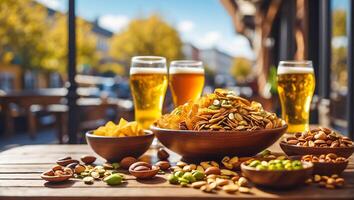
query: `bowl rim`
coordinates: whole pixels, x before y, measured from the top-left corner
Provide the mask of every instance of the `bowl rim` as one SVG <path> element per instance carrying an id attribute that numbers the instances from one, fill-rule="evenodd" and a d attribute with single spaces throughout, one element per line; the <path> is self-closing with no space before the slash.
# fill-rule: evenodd
<path id="1" fill-rule="evenodd" d="M 291 160 L 301 160 L 299 161 L 306 162 L 310 162 L 314 165 L 338 165 L 346 163 L 348 164 L 349 162 L 349 158 L 344 158 L 347 160 L 343 162 L 332 163 L 334 162 L 319 162 L 303 161 L 300 159 L 304 156 L 306 155 L 292 155 L 294 156 L 289 156 L 287 157 Z"/>
<path id="2" fill-rule="evenodd" d="M 256 171 L 256 172 L 273 173 L 285 173 L 283 172 L 289 173 L 293 173 L 301 171 L 306 171 L 312 169 L 313 169 L 314 165 L 312 162 L 301 161 L 303 164 L 308 165 L 302 169 L 294 170 L 258 170 L 252 167 L 246 165 L 245 162 L 242 162 L 240 166 L 242 171 L 243 169 L 246 170 L 254 172 Z"/>
<path id="3" fill-rule="evenodd" d="M 335 149 L 339 150 L 344 149 L 354 149 L 354 146 L 348 147 L 315 147 L 299 146 L 285 143 L 284 141 L 280 141 L 279 144 L 281 146 L 292 147 L 300 149 Z"/>
<path id="4" fill-rule="evenodd" d="M 239 134 L 240 135 L 247 135 L 259 133 L 264 132 L 276 132 L 284 130 L 285 131 L 288 127 L 288 125 L 286 124 L 282 126 L 277 128 L 269 129 L 263 129 L 251 131 L 208 131 L 202 130 L 204 131 L 188 130 L 184 130 L 170 129 L 160 128 L 154 125 L 153 124 L 150 128 L 154 133 L 154 131 L 171 133 L 184 134 L 192 134 L 197 135 L 201 134 L 204 136 L 228 135 L 232 134 L 233 135 Z"/>
<path id="5" fill-rule="evenodd" d="M 150 130 L 144 129 L 146 130 L 143 130 L 145 134 L 144 135 L 134 136 L 118 137 L 110 136 L 106 136 L 94 135 L 93 132 L 95 130 L 90 130 L 85 133 L 85 134 L 87 138 L 91 138 L 108 139 L 121 139 L 136 138 L 149 137 L 154 136 L 154 132 Z"/>

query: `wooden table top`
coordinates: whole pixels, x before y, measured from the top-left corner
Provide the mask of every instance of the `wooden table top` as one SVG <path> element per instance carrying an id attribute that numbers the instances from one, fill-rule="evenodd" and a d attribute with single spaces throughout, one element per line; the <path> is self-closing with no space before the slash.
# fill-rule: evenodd
<path id="1" fill-rule="evenodd" d="M 69 155 L 77 159 L 86 154 L 93 154 L 90 148 L 86 145 L 31 145 L 14 148 L 0 153 L 0 199 L 92 199 L 196 199 L 206 199 L 210 198 L 219 199 L 235 199 L 239 198 L 256 199 L 264 198 L 277 199 L 352 199 L 354 195 L 354 156 L 351 156 L 349 166 L 342 175 L 346 181 L 345 187 L 341 189 L 331 190 L 318 187 L 314 185 L 288 190 L 278 191 L 253 187 L 250 194 L 240 194 L 242 193 L 228 194 L 220 190 L 215 194 L 210 194 L 191 188 L 181 188 L 180 186 L 170 185 L 166 180 L 166 175 L 158 175 L 158 177 L 152 180 L 138 181 L 130 175 L 126 175 L 127 183 L 116 187 L 108 186 L 102 181 L 95 182 L 93 185 L 87 185 L 77 178 L 64 183 L 56 184 L 49 184 L 40 178 L 40 173 L 52 167 L 57 159 Z M 143 158 L 156 161 L 156 149 L 150 149 Z M 172 153 L 169 161 L 176 162 L 181 158 L 177 155 Z M 275 152 L 281 152 L 277 143 L 269 149 Z M 103 160 L 99 159 L 95 163 L 103 163 Z"/>

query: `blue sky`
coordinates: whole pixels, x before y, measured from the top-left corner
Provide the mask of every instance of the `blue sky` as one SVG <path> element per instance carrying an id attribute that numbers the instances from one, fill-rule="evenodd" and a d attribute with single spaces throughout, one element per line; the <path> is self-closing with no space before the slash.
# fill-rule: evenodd
<path id="1" fill-rule="evenodd" d="M 184 42 L 190 42 L 200 48 L 209 48 L 216 47 L 229 54 L 235 56 L 242 56 L 250 58 L 254 57 L 247 40 L 242 36 L 235 33 L 231 20 L 227 13 L 222 6 L 219 0 L 77 0 L 77 14 L 86 19 L 92 21 L 98 19 L 100 25 L 115 32 L 123 31 L 131 19 L 145 17 L 157 13 L 163 17 L 163 19 L 176 28 L 180 33 Z M 38 0 L 49 7 L 64 11 L 67 9 L 67 0 Z M 348 0 L 333 0 L 332 4 L 334 8 L 348 8 Z"/>
<path id="2" fill-rule="evenodd" d="M 216 47 L 234 56 L 244 56 L 250 58 L 254 57 L 247 40 L 242 36 L 236 34 L 232 24 L 231 19 L 218 0 L 77 0 L 77 15 L 91 21 L 98 19 L 100 25 L 113 31 L 118 32 L 124 29 L 131 19 L 145 17 L 157 12 L 166 21 L 177 29 L 185 42 L 190 42 L 200 48 L 209 48 Z M 37 0 L 52 8 L 64 11 L 67 9 L 67 0 Z"/>

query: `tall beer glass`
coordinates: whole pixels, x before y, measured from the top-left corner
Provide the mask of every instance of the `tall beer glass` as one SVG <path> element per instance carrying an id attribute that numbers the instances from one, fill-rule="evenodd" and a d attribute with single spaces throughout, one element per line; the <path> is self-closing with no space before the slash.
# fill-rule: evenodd
<path id="1" fill-rule="evenodd" d="M 309 129 L 309 119 L 310 105 L 314 91 L 315 87 L 315 79 L 313 67 L 311 61 L 280 61 L 277 72 L 278 84 L 278 91 L 281 103 L 282 113 L 282 118 L 287 122 L 288 126 L 288 132 L 301 132 Z"/>
<path id="2" fill-rule="evenodd" d="M 201 95 L 203 90 L 204 84 L 204 69 L 201 61 L 185 60 L 178 61 L 172 61 L 170 65 L 169 74 L 169 83 L 171 90 L 173 101 L 175 106 L 182 105 L 190 100 L 194 100 L 198 99 Z"/>
<path id="3" fill-rule="evenodd" d="M 130 71 L 130 85 L 134 102 L 135 112 L 135 119 L 144 129 L 148 129 L 153 122 L 161 117 L 163 104 L 164 99 L 168 84 L 167 75 L 166 59 L 164 57 L 150 56 L 137 56 L 132 58 L 132 61 Z"/>

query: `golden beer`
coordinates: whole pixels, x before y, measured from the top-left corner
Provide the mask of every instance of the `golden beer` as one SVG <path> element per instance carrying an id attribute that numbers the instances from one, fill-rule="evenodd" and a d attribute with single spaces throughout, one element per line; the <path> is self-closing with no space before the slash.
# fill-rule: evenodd
<path id="1" fill-rule="evenodd" d="M 287 122 L 288 126 L 288 132 L 301 132 L 309 129 L 309 119 L 310 105 L 314 91 L 315 87 L 315 79 L 314 72 L 312 67 L 312 63 L 308 61 L 310 63 L 305 66 L 300 63 L 296 62 L 292 65 L 287 66 L 287 62 L 283 63 L 281 62 L 278 68 L 278 91 L 281 103 L 282 113 L 282 118 Z"/>
<path id="2" fill-rule="evenodd" d="M 148 129 L 153 122 L 161 117 L 162 112 L 162 108 L 165 95 L 167 88 L 167 73 L 166 69 L 154 68 L 131 68 L 130 82 L 135 108 L 135 119 L 144 129 Z"/>
<path id="3" fill-rule="evenodd" d="M 204 84 L 204 68 L 178 67 L 171 67 L 169 74 L 169 83 L 171 90 L 173 101 L 175 106 L 182 105 L 190 100 L 194 100 L 198 99 L 201 95 L 203 90 Z"/>

